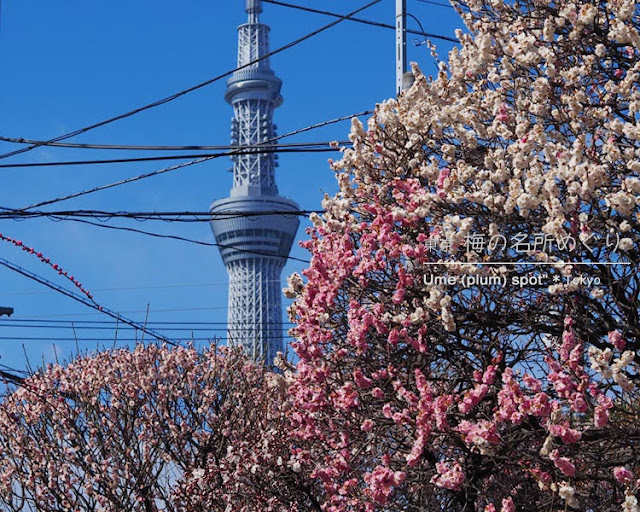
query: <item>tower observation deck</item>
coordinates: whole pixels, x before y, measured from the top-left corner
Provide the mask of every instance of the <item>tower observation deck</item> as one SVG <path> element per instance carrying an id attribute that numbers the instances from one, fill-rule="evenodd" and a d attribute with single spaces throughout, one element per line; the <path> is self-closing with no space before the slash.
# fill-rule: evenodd
<path id="1" fill-rule="evenodd" d="M 277 154 L 255 151 L 233 156 L 233 186 L 228 197 L 215 201 L 209 210 L 217 215 L 210 223 L 229 276 L 228 311 L 228 345 L 241 345 L 254 360 L 271 364 L 277 352 L 283 350 L 281 273 L 291 248 L 299 223 L 296 215 L 261 215 L 270 212 L 296 211 L 300 208 L 295 202 L 279 195 L 275 177 Z M 269 27 L 259 22 L 258 17 L 262 9 L 260 0 L 245 0 L 248 22 L 238 27 L 238 67 L 250 65 L 237 71 L 228 79 L 225 99 L 235 109 L 232 124 L 232 145 L 253 147 L 276 136 L 276 127 L 273 123 L 273 110 L 283 102 L 280 93 L 282 82 L 270 68 L 268 57 L 259 60 L 269 52 Z"/>

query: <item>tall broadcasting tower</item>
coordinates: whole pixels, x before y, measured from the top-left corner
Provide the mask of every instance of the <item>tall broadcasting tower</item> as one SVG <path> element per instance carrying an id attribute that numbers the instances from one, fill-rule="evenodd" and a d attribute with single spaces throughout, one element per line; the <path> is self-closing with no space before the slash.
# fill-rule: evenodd
<path id="1" fill-rule="evenodd" d="M 300 222 L 295 215 L 276 215 L 267 213 L 300 210 L 296 203 L 279 195 L 275 179 L 276 157 L 275 153 L 261 153 L 257 151 L 233 156 L 233 185 L 229 197 L 213 202 L 211 212 L 217 215 L 210 223 L 229 276 L 228 323 L 228 345 L 242 345 L 246 352 L 255 360 L 271 364 L 277 352 L 283 349 L 282 330 L 281 273 Z M 246 0 L 248 22 L 238 27 L 238 67 L 253 63 L 237 71 L 227 80 L 226 101 L 233 106 L 234 114 L 232 121 L 232 145 L 253 147 L 276 136 L 276 127 L 273 123 L 273 110 L 283 102 L 280 93 L 282 82 L 270 68 L 268 58 L 260 59 L 269 52 L 269 26 L 259 23 L 258 16 L 262 9 L 260 0 Z"/>

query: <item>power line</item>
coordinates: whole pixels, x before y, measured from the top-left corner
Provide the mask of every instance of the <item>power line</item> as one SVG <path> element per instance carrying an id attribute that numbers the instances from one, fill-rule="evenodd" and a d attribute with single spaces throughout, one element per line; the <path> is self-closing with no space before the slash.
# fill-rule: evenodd
<path id="1" fill-rule="evenodd" d="M 417 1 L 426 4 L 448 8 L 455 10 L 455 8 L 450 4 L 441 3 L 436 1 L 430 0 L 415 0 Z M 268 0 L 263 0 L 266 1 L 270 1 Z"/>
<path id="2" fill-rule="evenodd" d="M 113 287 L 103 288 L 92 288 L 92 292 L 117 291 L 146 290 L 159 289 L 188 288 L 218 286 L 226 286 L 229 284 L 225 281 L 218 281 L 220 282 L 209 283 L 187 284 L 170 284 L 162 285 L 140 286 Z M 44 290 L 40 290 L 36 291 L 32 290 L 3 290 L 3 295 L 38 294 L 47 292 Z M 267 283 L 274 282 L 281 282 L 281 280 L 268 280 L 262 281 Z M 17 319 L 13 318 L 8 318 L 6 319 L 1 319 L 0 322 L 9 320 L 14 321 Z M 163 323 L 161 322 L 153 322 L 156 323 Z M 176 323 L 174 322 L 166 322 L 169 323 Z"/>
<path id="3" fill-rule="evenodd" d="M 75 337 L 35 337 L 13 336 L 0 336 L 0 341 L 43 341 L 55 343 L 56 342 L 111 342 L 132 342 L 134 341 L 139 342 L 142 340 L 135 338 L 128 338 L 124 339 L 115 337 L 113 338 L 86 338 L 82 339 Z M 193 338 L 189 337 L 189 340 L 199 341 L 210 340 L 215 338 Z M 216 336 L 215 339 L 219 339 Z"/>
<path id="4" fill-rule="evenodd" d="M 104 337 L 100 338 L 86 338 L 82 339 L 74 337 L 40 337 L 8 336 L 0 336 L 0 341 L 11 341 L 15 342 L 26 341 L 42 341 L 54 343 L 59 342 L 102 342 L 106 343 L 121 342 L 139 342 L 142 340 L 135 338 L 108 338 Z M 193 338 L 189 337 L 189 341 L 208 341 L 214 339 L 218 340 L 218 337 L 212 338 Z"/>
<path id="5" fill-rule="evenodd" d="M 418 18 L 412 14 L 408 13 L 407 12 L 407 16 L 411 17 L 418 25 L 423 32 L 424 30 L 422 24 Z M 425 41 L 422 43 L 417 44 L 419 45 L 424 44 L 428 43 L 427 42 L 426 38 Z M 414 43 L 415 45 L 415 41 L 414 39 Z"/>
<path id="6" fill-rule="evenodd" d="M 212 307 L 206 307 L 174 308 L 165 308 L 149 310 L 128 310 L 120 312 L 129 314 L 134 313 L 142 313 L 146 314 L 159 313 L 189 312 L 200 311 L 205 311 L 224 310 L 228 309 L 228 306 L 216 306 Z M 77 317 L 78 316 L 88 316 L 101 314 L 99 311 L 94 313 L 64 313 L 52 315 L 49 315 L 50 318 L 57 318 L 71 316 Z M 32 318 L 35 316 L 24 315 L 20 318 Z"/>
<path id="7" fill-rule="evenodd" d="M 233 249 L 238 252 L 242 253 L 276 257 L 286 260 L 297 261 L 308 265 L 311 261 L 291 256 L 279 256 L 269 252 L 241 248 L 233 244 L 220 244 L 212 242 L 206 242 L 192 239 L 176 235 L 169 235 L 123 226 L 114 226 L 82 219 L 73 218 L 68 220 L 74 222 L 82 223 L 106 229 L 124 231 L 147 235 L 156 238 L 176 240 L 209 247 L 216 247 Z"/>
<path id="8" fill-rule="evenodd" d="M 25 377 L 21 377 L 13 373 L 7 372 L 3 370 L 0 370 L 0 376 L 4 380 L 15 384 L 20 385 L 24 382 Z M 13 372 L 19 372 L 21 371 L 11 368 L 7 368 Z M 20 372 L 22 373 L 27 373 L 25 372 Z"/>
<path id="9" fill-rule="evenodd" d="M 292 136 L 309 131 L 324 127 L 339 122 L 356 117 L 367 115 L 374 113 L 374 110 L 366 110 L 355 114 L 352 114 L 317 123 L 292 131 L 280 136 L 275 137 L 265 142 L 266 143 L 271 142 Z"/>
<path id="10" fill-rule="evenodd" d="M 29 373 L 23 370 L 19 370 L 17 369 L 4 364 L 0 364 L 0 367 L 13 372 L 17 373 L 21 373 L 25 375 L 29 375 L 27 374 Z M 0 376 L 2 376 L 2 372 L 0 372 Z"/>
<path id="11" fill-rule="evenodd" d="M 0 341 L 43 341 L 55 343 L 58 342 L 102 342 L 106 343 L 123 342 L 141 342 L 142 340 L 135 338 L 121 338 L 115 337 L 109 338 L 105 337 L 97 338 L 59 337 L 41 337 L 7 336 L 0 336 Z M 209 337 L 189 337 L 184 341 L 228 341 L 228 337 L 216 336 Z M 268 336 L 263 338 L 263 340 L 282 339 L 278 336 Z M 4 375 L 3 374 L 0 370 L 0 375 Z M 286 338 L 290 336 L 285 336 Z"/>
<path id="12" fill-rule="evenodd" d="M 144 179 L 187 167 L 193 165 L 201 163 L 212 159 L 214 157 L 204 157 L 164 168 L 121 180 L 105 185 L 97 186 L 90 189 L 70 194 L 49 200 L 42 201 L 26 207 L 17 210 L 15 211 L 26 210 L 60 202 L 116 187 Z"/>
<path id="13" fill-rule="evenodd" d="M 233 244 L 221 244 L 196 240 L 176 235 L 169 235 L 152 232 L 135 228 L 120 226 L 114 226 L 82 219 L 68 219 L 71 221 L 87 224 L 102 228 L 122 231 L 126 231 L 163 239 L 171 239 L 195 244 L 204 246 L 234 249 L 236 251 L 242 253 L 281 258 L 285 260 L 298 261 L 309 265 L 311 261 L 291 256 L 279 256 L 273 253 L 241 248 Z"/>
<path id="14" fill-rule="evenodd" d="M 39 207 L 64 201 L 89 194 L 123 185 L 176 170 L 207 161 L 214 157 L 204 157 L 193 160 L 140 175 L 128 178 L 105 185 L 95 187 L 90 189 L 45 201 L 33 204 L 15 211 L 24 210 L 28 210 Z M 333 124 L 355 117 L 372 114 L 373 110 L 367 110 L 359 113 L 343 116 L 304 127 L 270 139 L 264 142 L 268 143 L 285 138 Z"/>
<path id="15" fill-rule="evenodd" d="M 139 330 L 153 337 L 157 340 L 172 346 L 177 346 L 177 343 L 160 334 L 140 323 L 129 319 L 96 303 L 91 301 L 84 297 L 58 285 L 42 277 L 3 258 L 0 258 L 0 264 L 26 277 L 57 291 L 70 298 L 117 320 L 125 324 L 135 327 Z"/>
<path id="16" fill-rule="evenodd" d="M 344 16 L 336 13 L 288 3 L 277 0 L 262 0 L 265 2 L 273 4 L 319 14 L 340 18 L 344 18 Z M 424 32 L 424 30 L 420 31 L 410 29 L 406 29 L 406 32 L 426 37 L 430 37 L 434 39 L 438 39 L 456 43 L 460 41 L 451 37 Z M 354 17 L 348 15 L 347 20 L 363 24 L 385 28 L 396 30 L 394 25 L 387 24 Z"/>
<path id="17" fill-rule="evenodd" d="M 58 222 L 67 221 L 82 223 L 102 228 L 136 233 L 158 238 L 175 240 L 210 247 L 230 248 L 243 253 L 260 255 L 265 256 L 274 256 L 274 254 L 267 252 L 241 248 L 233 244 L 221 244 L 196 240 L 177 235 L 171 235 L 159 233 L 123 226 L 116 226 L 105 224 L 106 220 L 98 222 L 88 220 L 84 217 L 100 218 L 104 218 L 104 214 L 88 214 L 86 211 L 78 215 L 71 214 L 59 215 L 54 213 L 32 212 L 8 209 L 10 211 L 0 212 L 0 218 L 16 220 L 19 218 L 38 217 L 44 217 Z M 237 212 L 238 213 L 223 214 L 218 215 L 226 218 L 247 217 L 258 217 L 258 214 Z M 137 220 L 162 220 L 167 221 L 166 219 L 151 217 L 146 217 L 138 218 L 114 212 L 110 212 L 115 214 L 110 217 L 120 217 L 133 218 Z M 298 261 L 307 264 L 311 261 L 290 256 L 278 256 L 287 260 Z M 307 215 L 307 213 L 282 211 L 276 214 L 286 216 L 297 215 Z M 209 221 L 212 215 L 208 214 L 209 218 L 201 219 L 193 219 L 189 222 L 198 222 Z M 187 222 L 185 219 L 179 222 Z M 180 216 L 185 213 L 179 213 Z"/>
<path id="18" fill-rule="evenodd" d="M 199 158 L 206 157 L 211 159 L 219 157 L 252 154 L 302 153 L 336 152 L 339 148 L 329 147 L 287 148 L 260 148 L 256 147 L 256 149 L 236 149 L 224 152 L 208 154 L 198 154 L 176 155 L 110 159 L 84 160 L 74 161 L 36 162 L 9 164 L 0 164 L 0 168 L 22 168 L 43 167 L 108 164 L 160 161 Z"/>
<path id="19" fill-rule="evenodd" d="M 83 325 L 109 325 L 111 326 L 118 325 L 118 321 L 108 320 L 61 320 L 42 318 L 12 318 L 0 320 L 0 327 L 6 324 L 25 323 L 34 323 L 65 324 L 74 325 L 78 324 Z M 192 322 L 186 321 L 148 321 L 145 325 L 160 325 L 164 326 L 179 325 L 229 325 L 228 322 L 216 321 L 196 321 Z M 293 325 L 293 322 L 269 322 L 269 325 Z M 171 327 L 164 327 L 171 330 Z"/>
<path id="20" fill-rule="evenodd" d="M 127 145 L 105 144 L 81 143 L 50 142 L 46 141 L 21 138 L 0 137 L 0 141 L 23 144 L 54 147 L 81 149 L 120 150 L 169 151 L 189 151 L 201 150 L 201 151 L 246 149 L 251 148 L 290 148 L 310 146 L 317 146 L 330 145 L 331 141 L 323 142 L 305 142 L 281 144 L 270 146 L 266 146 L 262 143 L 251 145 L 185 145 Z M 338 145 L 350 145 L 350 141 L 339 141 Z"/>
<path id="21" fill-rule="evenodd" d="M 134 115 L 150 109 L 170 102 L 189 93 L 204 87 L 229 76 L 235 72 L 255 65 L 256 63 L 260 62 L 299 44 L 304 41 L 313 37 L 327 30 L 358 13 L 381 1 L 382 0 L 373 0 L 365 5 L 336 20 L 325 25 L 297 39 L 259 57 L 243 65 L 223 73 L 201 83 L 151 103 L 122 114 L 116 116 L 50 139 L 46 142 L 56 142 L 64 140 Z M 0 155 L 0 159 L 5 158 L 32 150 L 40 146 L 36 144 Z"/>
<path id="22" fill-rule="evenodd" d="M 215 218 L 222 217 L 226 219 L 241 218 L 258 218 L 268 216 L 280 216 L 289 217 L 296 216 L 307 217 L 312 213 L 322 214 L 325 210 L 278 210 L 259 212 L 209 212 L 187 211 L 145 212 L 112 211 L 94 210 L 62 210 L 58 211 L 24 210 L 16 210 L 5 207 L 0 207 L 0 219 L 7 219 L 12 220 L 30 218 L 53 217 L 65 220 L 75 218 L 89 218 L 105 222 L 117 218 L 133 219 L 141 222 L 148 221 L 176 222 L 185 223 L 195 223 L 208 222 Z"/>
<path id="23" fill-rule="evenodd" d="M 80 331 L 85 330 L 114 330 L 115 326 L 113 325 L 107 326 L 69 325 L 30 324 L 26 324 L 4 325 L 0 324 L 0 327 L 9 328 L 49 329 L 71 329 Z M 191 328 L 187 327 L 170 327 L 164 326 L 163 330 L 174 331 L 199 332 L 226 332 L 228 328 L 226 327 L 209 327 L 211 328 L 195 327 Z M 234 327 L 234 330 L 241 330 L 249 331 L 255 329 L 254 327 Z M 281 326 L 279 327 L 268 327 L 269 330 L 287 331 L 288 329 Z M 117 330 L 139 330 L 133 327 L 128 326 L 126 327 L 118 327 Z"/>

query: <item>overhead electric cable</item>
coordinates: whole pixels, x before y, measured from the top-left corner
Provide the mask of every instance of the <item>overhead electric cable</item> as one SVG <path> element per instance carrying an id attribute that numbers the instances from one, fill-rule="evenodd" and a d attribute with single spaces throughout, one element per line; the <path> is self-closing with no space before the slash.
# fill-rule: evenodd
<path id="1" fill-rule="evenodd" d="M 265 142 L 270 142 L 295 135 L 320 128 L 346 120 L 361 116 L 372 114 L 375 110 L 366 110 L 358 113 L 349 115 L 343 116 L 329 120 L 316 123 L 293 131 L 288 132 L 283 135 L 275 137 Z"/>
<path id="2" fill-rule="evenodd" d="M 418 18 L 412 14 L 408 13 L 407 12 L 407 16 L 412 18 L 418 25 L 423 32 L 424 30 L 422 24 Z M 423 44 L 428 44 L 428 39 L 427 41 L 426 37 L 424 41 L 420 43 L 416 43 L 415 39 L 414 41 L 414 44 L 418 46 L 422 45 Z"/>
<path id="3" fill-rule="evenodd" d="M 172 346 L 178 346 L 175 342 L 147 327 L 143 324 L 129 319 L 84 297 L 58 285 L 38 275 L 3 258 L 0 258 L 0 264 L 24 276 L 59 292 L 66 296 L 121 322 L 134 327 L 160 341 Z"/>
<path id="4" fill-rule="evenodd" d="M 328 147 L 323 148 L 319 147 L 301 148 L 284 148 L 280 149 L 255 146 L 249 149 L 237 149 L 220 153 L 206 154 L 169 155 L 161 156 L 108 159 L 72 161 L 36 162 L 9 164 L 0 164 L 0 169 L 63 166 L 88 165 L 141 162 L 160 161 L 197 158 L 207 157 L 208 158 L 220 158 L 218 157 L 252 154 L 293 153 L 308 153 L 333 152 L 338 151 L 338 148 Z"/>
<path id="5" fill-rule="evenodd" d="M 15 384 L 19 385 L 23 383 L 25 378 L 3 370 L 0 370 L 0 378 L 1 378 L 6 381 L 12 382 Z M 18 371 L 13 369 L 12 369 L 12 371 Z"/>
<path id="6" fill-rule="evenodd" d="M 34 337 L 12 336 L 0 336 L 0 341 L 33 341 L 62 342 L 102 342 L 106 343 L 123 342 L 139 342 L 142 340 L 135 338 L 123 338 L 113 337 L 109 338 L 105 337 L 97 338 L 60 337 Z M 227 337 L 218 336 L 204 337 L 193 337 L 189 336 L 185 341 L 228 341 Z M 267 336 L 265 340 L 276 339 L 281 339 L 278 337 L 271 337 Z M 0 377 L 4 374 L 0 371 Z M 291 336 L 285 335 L 286 338 Z"/>
<path id="7" fill-rule="evenodd" d="M 332 12 L 284 2 L 277 0 L 262 0 L 265 2 L 273 4 L 305 11 L 334 17 L 343 18 L 343 15 Z M 436 34 L 428 33 L 423 30 L 419 31 L 411 29 L 406 29 L 407 34 L 408 33 L 419 35 L 452 42 L 460 42 L 456 39 L 451 37 Z M 374 26 L 396 30 L 394 25 L 348 16 L 347 20 L 359 23 Z"/>
<path id="8" fill-rule="evenodd" d="M 100 288 L 96 288 L 92 287 L 92 292 L 126 291 L 141 290 L 156 290 L 163 289 L 186 288 L 221 286 L 228 287 L 228 281 L 221 281 L 217 282 L 192 284 L 171 284 L 159 285 L 137 286 L 124 286 Z M 48 290 L 11 290 L 3 289 L 3 295 L 16 295 L 48 293 Z M 14 318 L 4 318 L 0 318 L 0 323 L 5 322 L 18 321 L 22 317 Z M 203 322 L 206 323 L 217 323 L 215 322 Z M 112 323 L 109 321 L 105 321 L 105 323 Z M 61 320 L 61 322 L 65 322 L 67 320 Z M 94 323 L 99 321 L 89 321 Z M 280 280 L 272 282 L 281 282 Z M 163 323 L 161 322 L 152 322 L 155 323 Z M 166 322 L 169 323 L 177 323 L 175 322 Z"/>
<path id="9" fill-rule="evenodd" d="M 45 201 L 33 204 L 17 210 L 27 210 L 47 205 L 56 203 L 119 186 L 186 167 L 204 162 L 212 159 L 214 157 L 204 157 L 193 160 L 133 177 L 128 178 L 105 185 L 95 187 L 90 189 Z M 342 116 L 331 120 L 325 121 L 292 131 L 280 136 L 274 137 L 264 142 L 265 144 L 312 130 L 359 116 L 371 114 L 373 111 L 367 110 L 359 113 L 346 116 Z"/>
<path id="10" fill-rule="evenodd" d="M 149 221 L 192 223 L 210 222 L 214 218 L 222 217 L 226 219 L 243 218 L 256 218 L 274 216 L 290 217 L 294 216 L 307 217 L 313 213 L 322 214 L 325 210 L 299 210 L 295 211 L 279 210 L 259 212 L 200 212 L 194 211 L 138 212 L 91 210 L 68 210 L 52 211 L 30 210 L 16 210 L 5 207 L 0 207 L 0 219 L 7 219 L 12 220 L 30 218 L 54 217 L 58 220 L 71 220 L 75 218 L 89 218 L 104 222 L 114 219 L 132 219 L 140 222 Z"/>
<path id="11" fill-rule="evenodd" d="M 69 324 L 68 327 L 72 325 L 102 325 L 111 326 L 118 325 L 118 321 L 106 320 L 61 320 L 41 318 L 22 318 L 4 318 L 0 320 L 0 326 L 11 326 L 14 324 L 21 324 L 25 323 L 30 324 Z M 176 325 L 222 325 L 227 326 L 229 322 L 215 321 L 196 321 L 192 322 L 184 321 L 148 321 L 145 325 L 161 325 L 166 329 L 173 330 L 174 328 L 167 326 Z M 269 322 L 269 325 L 293 325 L 293 322 Z M 124 329 L 124 326 L 119 327 Z M 130 326 L 125 327 L 130 329 Z"/>
<path id="12" fill-rule="evenodd" d="M 0 328 L 17 328 L 40 329 L 71 329 L 79 331 L 86 330 L 114 330 L 116 326 L 112 325 L 108 326 L 68 325 L 33 324 L 24 324 L 4 325 L 0 324 Z M 169 331 L 200 332 L 210 332 L 227 331 L 228 327 L 211 327 L 207 328 L 201 327 L 169 327 L 165 326 L 164 329 Z M 137 330 L 139 329 L 129 326 L 118 326 L 118 330 Z M 281 326 L 277 327 L 269 327 L 270 330 L 288 331 L 288 329 Z M 235 330 L 252 330 L 256 328 L 252 326 L 250 327 L 236 327 Z"/>
<path id="13" fill-rule="evenodd" d="M 89 338 L 67 337 L 26 337 L 17 335 L 15 336 L 0 336 L 0 341 L 5 341 L 9 340 L 16 341 L 37 341 L 60 342 L 72 342 L 70 341 L 79 342 L 140 342 L 141 340 L 137 338 L 119 338 L 115 337 L 109 338 L 104 337 L 100 338 Z M 205 337 L 200 337 L 196 338 L 189 336 L 185 341 L 201 341 L 220 340 L 223 338 L 217 336 Z"/>
<path id="14" fill-rule="evenodd" d="M 443 7 L 453 9 L 455 10 L 455 7 L 450 4 L 443 3 L 431 0 L 417 0 L 418 2 L 431 5 Z M 269 0 L 265 0 L 263 1 L 267 1 Z"/>
<path id="15" fill-rule="evenodd" d="M 132 232 L 157 238 L 178 240 L 199 245 L 211 247 L 230 248 L 242 253 L 276 257 L 273 253 L 242 248 L 232 244 L 221 244 L 190 239 L 176 235 L 169 235 L 151 232 L 123 226 L 114 226 L 90 221 L 83 219 L 69 219 L 70 221 L 93 225 L 101 228 L 124 231 Z M 311 261 L 289 256 L 276 256 L 287 260 L 302 262 L 307 264 Z"/>
<path id="16" fill-rule="evenodd" d="M 130 232 L 147 235 L 155 238 L 170 239 L 204 246 L 211 247 L 217 247 L 218 245 L 214 243 L 201 241 L 188 238 L 177 235 L 170 235 L 157 233 L 124 226 L 114 226 L 90 221 L 83 219 L 68 219 L 69 221 L 92 225 L 93 226 L 114 230 Z"/>
<path id="17" fill-rule="evenodd" d="M 0 364 L 0 367 L 5 369 L 6 370 L 17 373 L 21 373 L 28 376 L 29 374 L 28 372 L 14 368 L 4 364 Z"/>
<path id="18" fill-rule="evenodd" d="M 272 146 L 265 146 L 263 142 L 255 145 L 147 145 L 127 145 L 105 144 L 83 143 L 51 142 L 22 138 L 0 137 L 0 141 L 23 144 L 34 144 L 40 146 L 59 147 L 63 148 L 82 149 L 119 150 L 170 151 L 192 151 L 199 150 L 203 151 L 245 149 L 256 147 L 264 147 L 271 148 Z M 332 141 L 324 142 L 305 142 L 281 144 L 273 145 L 274 148 L 292 148 L 310 146 L 323 146 L 330 145 Z M 350 145 L 350 141 L 339 141 L 338 145 Z"/>
<path id="19" fill-rule="evenodd" d="M 206 311 L 215 311 L 228 309 L 227 305 L 223 306 L 205 307 L 174 308 L 165 308 L 149 310 L 144 309 L 140 310 L 128 310 L 122 311 L 119 313 L 125 313 L 129 314 L 134 313 L 141 313 L 146 314 L 183 312 Z M 101 314 L 100 312 L 90 312 L 86 313 L 64 313 L 49 315 L 46 316 L 49 318 L 53 318 L 68 317 L 89 316 Z M 36 315 L 21 315 L 20 318 L 34 318 Z"/>
<path id="20" fill-rule="evenodd" d="M 215 157 L 205 157 L 178 164 L 168 167 L 121 180 L 104 185 L 94 187 L 90 189 L 70 194 L 60 197 L 36 203 L 15 211 L 26 210 L 35 208 L 68 200 L 119 186 L 162 174 L 190 166 L 210 160 Z"/>
<path id="21" fill-rule="evenodd" d="M 235 72 L 255 65 L 257 63 L 269 58 L 290 48 L 327 30 L 358 13 L 380 2 L 382 0 L 372 0 L 365 5 L 299 38 L 259 57 L 245 64 L 223 73 L 196 85 L 151 103 L 119 115 L 50 139 L 46 142 L 56 142 L 68 139 L 75 136 L 128 117 L 150 109 L 170 102 L 189 93 L 204 87 L 229 76 Z M 11 156 L 29 151 L 41 146 L 35 144 L 11 152 L 0 155 L 0 159 L 6 158 Z"/>

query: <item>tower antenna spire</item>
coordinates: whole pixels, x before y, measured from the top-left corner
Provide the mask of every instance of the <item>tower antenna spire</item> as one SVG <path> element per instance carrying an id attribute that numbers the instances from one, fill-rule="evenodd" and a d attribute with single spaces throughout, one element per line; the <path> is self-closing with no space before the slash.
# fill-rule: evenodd
<path id="1" fill-rule="evenodd" d="M 258 23 L 258 16 L 262 11 L 262 4 L 260 0 L 245 0 L 245 9 L 249 16 L 249 23 Z"/>
<path id="2" fill-rule="evenodd" d="M 283 350 L 282 324 L 281 274 L 300 222 L 295 215 L 259 215 L 271 211 L 297 211 L 300 207 L 293 201 L 279 195 L 275 177 L 278 155 L 257 150 L 233 156 L 233 184 L 229 197 L 215 201 L 211 206 L 211 212 L 217 214 L 211 225 L 229 276 L 228 313 L 228 345 L 241 345 L 249 356 L 270 365 L 278 352 Z M 258 15 L 262 10 L 261 0 L 244 0 L 249 22 L 238 26 L 238 66 L 245 66 L 228 78 L 225 99 L 234 109 L 231 134 L 231 145 L 254 147 L 276 136 L 276 127 L 273 121 L 273 111 L 283 102 L 280 93 L 282 82 L 270 68 L 269 58 L 262 58 L 269 53 L 269 27 L 259 22 Z"/>

